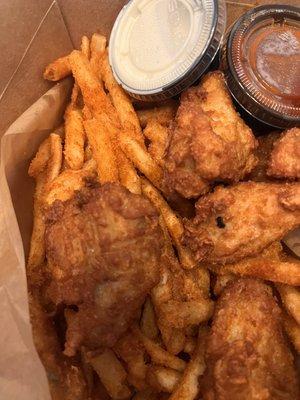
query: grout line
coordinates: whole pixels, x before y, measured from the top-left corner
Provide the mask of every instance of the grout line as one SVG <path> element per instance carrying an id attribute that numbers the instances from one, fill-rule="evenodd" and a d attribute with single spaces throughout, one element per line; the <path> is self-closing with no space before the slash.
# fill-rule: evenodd
<path id="1" fill-rule="evenodd" d="M 16 74 L 29 49 L 31 46 L 41 27 L 47 16 L 56 2 L 55 0 L 53 0 L 53 1 L 49 7 L 45 14 L 38 25 L 36 30 L 28 44 L 15 70 L 12 74 L 10 78 L 4 88 L 0 96 L 0 101 L 1 101 L 9 86 L 12 80 Z"/>

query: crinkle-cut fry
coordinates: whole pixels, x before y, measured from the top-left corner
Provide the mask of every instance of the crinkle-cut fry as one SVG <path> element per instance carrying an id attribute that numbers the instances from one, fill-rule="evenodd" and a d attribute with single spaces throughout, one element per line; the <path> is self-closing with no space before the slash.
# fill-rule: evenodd
<path id="1" fill-rule="evenodd" d="M 87 59 L 90 59 L 91 52 L 90 45 L 90 41 L 88 37 L 84 35 L 81 39 L 81 46 L 80 51 L 81 49 L 82 54 L 84 54 Z"/>
<path id="2" fill-rule="evenodd" d="M 126 380 L 127 375 L 125 369 L 112 350 L 106 349 L 103 353 L 96 356 L 90 359 L 90 362 L 110 396 L 114 399 L 127 399 L 131 397 L 131 391 L 128 386 Z"/>
<path id="3" fill-rule="evenodd" d="M 199 332 L 197 344 L 194 352 L 191 359 L 183 373 L 183 377 L 170 397 L 169 400 L 192 400 L 196 399 L 199 394 L 200 387 L 199 386 L 199 377 L 203 375 L 205 368 L 205 362 L 204 358 L 205 348 L 205 340 L 207 333 L 207 329 L 204 327 L 200 327 Z"/>
<path id="4" fill-rule="evenodd" d="M 286 313 L 284 313 L 284 327 L 287 334 L 294 347 L 298 354 L 300 354 L 300 326 L 291 316 Z"/>
<path id="5" fill-rule="evenodd" d="M 103 79 L 101 77 L 100 63 L 103 55 L 105 51 L 107 39 L 104 36 L 97 33 L 94 33 L 92 36 L 90 45 L 91 53 L 90 62 L 92 69 L 96 75 L 99 79 Z"/>
<path id="6" fill-rule="evenodd" d="M 69 59 L 73 75 L 76 81 L 80 88 L 83 97 L 84 103 L 90 112 L 94 117 L 105 112 L 108 114 L 112 121 L 118 122 L 116 117 L 114 108 L 106 94 L 97 77 L 93 71 L 88 59 L 79 51 L 75 50 L 70 54 Z"/>
<path id="7" fill-rule="evenodd" d="M 87 179 L 96 179 L 96 168 L 97 168 L 95 160 L 91 159 L 84 164 L 82 170 L 73 170 L 67 169 L 62 172 L 49 184 L 47 188 L 47 192 L 45 198 L 45 203 L 47 206 L 51 205 L 54 201 L 58 200 L 65 201 L 69 199 L 74 195 L 75 191 L 82 189 L 85 185 Z"/>
<path id="8" fill-rule="evenodd" d="M 147 387 L 146 378 L 147 366 L 145 360 L 145 349 L 142 343 L 137 336 L 130 331 L 117 342 L 113 349 L 119 358 L 123 360 L 128 374 L 127 378 L 128 382 L 138 390 L 143 390 Z"/>
<path id="9" fill-rule="evenodd" d="M 270 259 L 267 258 L 262 254 L 256 257 L 244 259 L 235 264 L 228 264 L 220 266 L 212 265 L 208 265 L 208 268 L 217 274 L 225 275 L 228 274 L 232 274 L 240 276 L 249 276 L 254 278 L 263 279 L 278 283 L 281 283 L 293 286 L 300 286 L 300 261 L 296 259 L 286 261 Z"/>
<path id="10" fill-rule="evenodd" d="M 147 337 L 155 341 L 159 335 L 159 331 L 156 322 L 156 318 L 154 308 L 152 304 L 151 300 L 148 296 L 144 304 L 141 318 L 140 323 L 140 328 L 142 333 Z"/>
<path id="11" fill-rule="evenodd" d="M 27 275 L 30 276 L 31 283 L 34 283 L 36 277 L 38 279 L 40 278 L 33 272 L 44 262 L 45 256 L 45 246 L 44 239 L 45 227 L 45 223 L 43 209 L 43 203 L 46 185 L 47 185 L 46 170 L 39 173 L 36 177 L 36 184 L 34 196 L 33 217 L 33 226 L 31 238 L 29 255 L 27 265 Z"/>
<path id="12" fill-rule="evenodd" d="M 171 300 L 165 303 L 160 306 L 160 313 L 159 318 L 166 321 L 171 326 L 175 328 L 182 329 L 187 327 L 191 325 L 197 325 L 208 320 L 212 316 L 213 312 L 213 302 L 207 299 L 201 300 L 193 300 L 184 302 L 176 300 Z"/>
<path id="13" fill-rule="evenodd" d="M 280 294 L 281 300 L 287 311 L 295 320 L 300 326 L 300 292 L 297 288 L 282 284 L 277 284 L 276 287 Z"/>
<path id="14" fill-rule="evenodd" d="M 169 100 L 164 104 L 160 106 L 149 109 L 145 109 L 137 111 L 137 114 L 142 128 L 145 128 L 147 124 L 151 121 L 156 120 L 160 124 L 164 126 L 168 126 L 175 116 L 178 106 L 177 102 L 173 100 Z"/>
<path id="15" fill-rule="evenodd" d="M 84 126 L 87 136 L 89 142 L 92 150 L 93 157 L 96 161 L 97 165 L 98 177 L 100 183 L 103 184 L 109 182 L 118 182 L 119 180 L 118 170 L 116 157 L 115 152 L 111 138 L 111 134 L 109 132 L 110 126 L 107 126 L 104 121 L 100 118 L 94 118 L 89 120 L 84 121 Z"/>
<path id="16" fill-rule="evenodd" d="M 185 369 L 186 363 L 179 358 L 169 353 L 161 347 L 156 343 L 142 334 L 138 327 L 133 327 L 133 331 L 139 338 L 143 344 L 153 363 L 167 367 L 171 368 L 178 371 L 182 371 Z"/>
<path id="17" fill-rule="evenodd" d="M 215 296 L 219 296 L 225 288 L 228 283 L 237 278 L 232 274 L 226 274 L 224 275 L 216 275 L 216 280 L 215 282 L 213 291 Z"/>
<path id="18" fill-rule="evenodd" d="M 139 143 L 141 147 L 145 150 L 145 146 L 144 139 L 138 117 L 131 102 L 129 97 L 121 86 L 117 82 L 114 77 L 109 63 L 107 50 L 103 55 L 101 63 L 101 75 L 105 85 L 111 96 L 114 105 L 122 126 L 130 135 L 134 139 Z"/>
<path id="19" fill-rule="evenodd" d="M 36 178 L 46 167 L 47 164 L 50 157 L 50 150 L 51 152 L 50 143 L 50 139 L 48 136 L 41 144 L 35 156 L 32 160 L 29 167 L 28 172 L 29 176 Z"/>
<path id="20" fill-rule="evenodd" d="M 84 161 L 84 151 L 85 133 L 83 124 L 83 120 L 81 110 L 77 108 L 74 108 L 71 103 L 67 108 L 64 116 L 65 122 L 65 140 L 64 153 L 67 166 L 72 169 L 76 170 L 82 168 Z"/>
<path id="21" fill-rule="evenodd" d="M 154 119 L 149 122 L 143 132 L 145 137 L 147 137 L 150 141 L 150 145 L 148 146 L 148 150 L 150 154 L 159 165 L 163 167 L 164 163 L 163 157 L 164 157 L 168 144 L 168 128 L 162 125 Z"/>
<path id="22" fill-rule="evenodd" d="M 196 266 L 196 262 L 189 249 L 185 247 L 181 244 L 181 238 L 184 230 L 183 225 L 179 219 L 172 210 L 162 196 L 153 186 L 150 182 L 145 179 L 142 179 L 142 191 L 145 196 L 149 198 L 149 199 L 160 212 L 164 219 L 172 239 L 177 249 L 180 261 L 183 268 L 190 269 Z"/>
<path id="23" fill-rule="evenodd" d="M 148 368 L 147 373 L 147 381 L 150 387 L 160 392 L 172 393 L 182 376 L 183 374 L 173 369 L 160 366 L 153 365 Z"/>
<path id="24" fill-rule="evenodd" d="M 43 75 L 44 79 L 52 81 L 57 81 L 62 79 L 71 74 L 71 67 L 69 61 L 69 56 L 65 56 L 59 58 L 53 62 L 51 63 L 46 67 Z"/>
<path id="25" fill-rule="evenodd" d="M 132 162 L 138 170 L 146 176 L 156 187 L 160 188 L 162 180 L 163 172 L 161 168 L 153 159 L 147 151 L 141 146 L 139 142 L 134 139 L 127 131 L 123 131 L 119 138 L 121 147 L 123 151 L 126 155 Z"/>

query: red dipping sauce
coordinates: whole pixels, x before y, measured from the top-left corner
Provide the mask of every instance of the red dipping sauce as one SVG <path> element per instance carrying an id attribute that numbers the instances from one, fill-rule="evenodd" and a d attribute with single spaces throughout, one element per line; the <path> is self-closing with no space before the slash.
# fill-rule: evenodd
<path id="1" fill-rule="evenodd" d="M 263 122 L 273 126 L 282 128 L 300 125 L 300 8 L 285 6 L 262 6 L 248 12 L 235 24 L 229 36 L 227 43 L 225 68 L 229 88 L 236 99 L 250 114 Z"/>

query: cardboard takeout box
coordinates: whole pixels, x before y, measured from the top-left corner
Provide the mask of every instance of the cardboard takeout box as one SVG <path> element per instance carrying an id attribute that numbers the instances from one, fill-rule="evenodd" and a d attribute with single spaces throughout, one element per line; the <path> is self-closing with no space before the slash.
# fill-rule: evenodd
<path id="1" fill-rule="evenodd" d="M 53 85 L 42 78 L 43 69 L 49 62 L 69 52 L 80 44 L 81 36 L 98 32 L 108 36 L 116 16 L 126 1 L 119 0 L 10 0 L 0 4 L 0 14 L 3 22 L 0 26 L 0 50 L 2 57 L 0 61 L 0 137 L 4 135 L 1 146 L 0 185 L 0 325 L 0 400 L 45 400 L 50 398 L 45 374 L 33 345 L 28 313 L 25 265 L 32 225 L 32 204 L 33 182 L 27 175 L 28 164 L 42 139 L 60 122 L 71 84 L 71 80 L 67 79 L 56 86 L 31 107 Z M 239 0 L 241 1 L 227 1 L 228 27 L 232 24 L 236 18 L 253 6 L 268 3 L 281 3 L 282 1 L 267 0 L 263 1 Z M 284 3 L 300 5 L 300 0 L 291 0 Z"/>

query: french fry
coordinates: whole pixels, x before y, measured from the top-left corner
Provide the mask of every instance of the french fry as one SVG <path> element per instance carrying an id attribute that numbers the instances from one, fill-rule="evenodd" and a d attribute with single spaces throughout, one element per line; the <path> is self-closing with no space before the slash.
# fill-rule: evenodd
<path id="1" fill-rule="evenodd" d="M 116 144 L 116 155 L 118 167 L 120 183 L 125 187 L 132 193 L 137 194 L 141 194 L 141 183 L 140 178 L 137 173 L 132 163 L 126 156 L 117 143 Z"/>
<path id="2" fill-rule="evenodd" d="M 62 79 L 71 74 L 71 69 L 68 56 L 64 56 L 64 57 L 59 58 L 53 62 L 48 65 L 45 70 L 43 75 L 44 79 L 52 81 L 57 81 Z"/>
<path id="3" fill-rule="evenodd" d="M 192 400 L 196 399 L 199 394 L 199 377 L 204 374 L 205 368 L 204 354 L 205 352 L 205 340 L 207 333 L 207 329 L 201 327 L 199 330 L 197 345 L 191 359 L 183 373 L 183 377 L 170 397 L 169 400 Z"/>
<path id="4" fill-rule="evenodd" d="M 131 397 L 131 392 L 126 382 L 126 377 L 127 375 L 125 370 L 113 351 L 107 348 L 103 353 L 94 357 L 90 359 L 90 362 L 110 396 L 114 399 L 127 399 Z"/>
<path id="5" fill-rule="evenodd" d="M 128 132 L 122 132 L 119 139 L 121 147 L 125 154 L 129 158 L 139 171 L 143 173 L 157 188 L 161 187 L 161 183 L 163 174 L 161 167 L 156 163 L 146 150 L 141 146 L 139 142 L 132 138 Z"/>
<path id="6" fill-rule="evenodd" d="M 69 59 L 73 75 L 76 81 L 80 88 L 84 101 L 85 105 L 89 110 L 94 117 L 100 114 L 107 113 L 112 121 L 118 122 L 116 118 L 114 108 L 103 89 L 97 77 L 93 71 L 88 59 L 79 51 L 74 50 L 70 55 Z"/>
<path id="7" fill-rule="evenodd" d="M 76 108 L 75 109 L 71 103 L 67 108 L 64 116 L 65 122 L 65 142 L 64 153 L 66 162 L 68 167 L 75 170 L 82 168 L 84 161 L 84 149 L 85 133 L 83 123 L 82 112 Z"/>
<path id="8" fill-rule="evenodd" d="M 149 122 L 154 120 L 160 124 L 164 126 L 168 126 L 175 116 L 178 105 L 176 101 L 170 100 L 164 104 L 158 107 L 153 107 L 155 108 L 141 110 L 137 111 L 138 117 L 142 128 L 145 128 Z"/>
<path id="9" fill-rule="evenodd" d="M 163 342 L 166 348 L 169 353 L 174 355 L 179 354 L 182 350 L 183 352 L 186 342 L 186 336 L 184 330 L 174 328 L 163 323 L 163 322 L 160 318 L 159 323 L 159 327 L 160 329 Z"/>
<path id="10" fill-rule="evenodd" d="M 133 400 L 161 400 L 161 394 L 155 393 L 154 393 L 152 389 L 146 389 L 146 390 L 136 393 L 132 399 Z"/>
<path id="11" fill-rule="evenodd" d="M 227 264 L 220 267 L 211 265 L 208 265 L 208 268 L 217 274 L 232 274 L 240 276 L 249 276 L 255 278 L 263 279 L 278 283 L 281 283 L 293 286 L 300 286 L 300 262 L 296 259 L 285 261 L 268 258 L 262 254 L 256 257 L 244 259 L 235 264 Z"/>
<path id="12" fill-rule="evenodd" d="M 50 139 L 48 136 L 41 144 L 35 156 L 32 160 L 29 167 L 28 172 L 29 176 L 36 178 L 46 167 L 49 159 L 50 157 Z"/>
<path id="13" fill-rule="evenodd" d="M 133 107 L 129 97 L 124 90 L 116 81 L 114 77 L 109 63 L 107 50 L 103 55 L 101 65 L 101 75 L 105 85 L 110 94 L 122 126 L 124 130 L 125 130 L 130 134 L 131 138 L 137 141 L 141 147 L 145 150 L 144 138 L 142 132 L 139 121 L 138 117 Z"/>
<path id="14" fill-rule="evenodd" d="M 59 174 L 57 178 L 50 183 L 47 188 L 47 192 L 45 198 L 45 204 L 49 206 L 55 201 L 58 200 L 65 201 L 69 199 L 74 195 L 75 191 L 82 189 L 88 179 L 96 179 L 96 162 L 92 159 L 86 162 L 81 170 L 65 170 Z"/>
<path id="15" fill-rule="evenodd" d="M 142 191 L 145 196 L 149 198 L 149 199 L 160 212 L 162 215 L 172 239 L 177 249 L 179 257 L 181 264 L 184 268 L 189 269 L 195 267 L 196 262 L 189 249 L 185 247 L 181 244 L 181 239 L 183 232 L 183 226 L 181 222 L 158 191 L 145 179 L 142 179 Z"/>
<path id="16" fill-rule="evenodd" d="M 87 36 L 82 36 L 81 43 L 81 51 L 87 59 L 90 59 L 91 52 L 90 47 L 90 42 Z"/>
<path id="17" fill-rule="evenodd" d="M 147 371 L 147 381 L 150 386 L 151 387 L 159 392 L 163 392 L 172 393 L 181 378 L 182 374 L 179 372 L 170 368 L 163 367 L 159 366 L 150 366 Z"/>
<path id="18" fill-rule="evenodd" d="M 142 333 L 147 337 L 155 341 L 159 335 L 159 331 L 156 322 L 155 312 L 151 301 L 150 298 L 147 298 L 144 305 L 141 319 L 140 324 L 140 328 Z"/>
<path id="19" fill-rule="evenodd" d="M 44 164 L 46 157 L 44 154 L 44 149 L 46 141 L 43 142 L 38 153 L 30 167 L 31 173 L 35 176 L 36 182 L 36 187 L 34 197 L 34 208 L 33 229 L 31 239 L 29 255 L 27 265 L 27 272 L 34 282 L 35 276 L 38 280 L 39 273 L 35 271 L 44 262 L 45 254 L 44 234 L 45 230 L 44 212 L 43 208 L 48 185 L 57 177 L 60 171 L 62 162 L 62 151 L 61 138 L 56 134 L 51 134 L 48 141 L 50 150 L 48 159 L 45 166 Z M 48 150 L 45 151 L 47 154 Z M 38 173 L 41 168 L 42 170 Z"/>
<path id="20" fill-rule="evenodd" d="M 284 324 L 285 330 L 291 341 L 294 346 L 294 347 L 298 354 L 300 354 L 300 327 L 294 319 L 286 313 L 284 315 Z"/>
<path id="21" fill-rule="evenodd" d="M 106 38 L 103 36 L 99 34 L 96 33 L 92 35 L 90 47 L 91 48 L 91 52 L 90 63 L 93 71 L 100 80 L 102 79 L 101 76 L 100 63 L 106 48 Z"/>
<path id="22" fill-rule="evenodd" d="M 224 275 L 217 275 L 213 291 L 214 291 L 215 296 L 219 296 L 225 288 L 228 283 L 235 279 L 235 276 L 232 274 L 226 274 Z"/>
<path id="23" fill-rule="evenodd" d="M 120 359 L 124 361 L 128 374 L 127 378 L 128 382 L 132 385 L 138 390 L 144 390 L 147 386 L 145 379 L 146 379 L 147 366 L 145 360 L 145 349 L 142 343 L 137 336 L 130 332 L 121 338 L 116 344 L 113 349 Z"/>
<path id="24" fill-rule="evenodd" d="M 93 157 L 97 163 L 98 178 L 101 184 L 108 182 L 118 182 L 119 180 L 117 162 L 114 149 L 111 140 L 111 134 L 107 131 L 111 128 L 106 125 L 102 119 L 98 118 L 96 119 L 94 118 L 89 120 L 84 121 L 84 126 L 92 151 Z"/>
<path id="25" fill-rule="evenodd" d="M 148 148 L 149 153 L 158 164 L 163 167 L 164 163 L 163 157 L 164 157 L 167 148 L 168 142 L 168 128 L 158 123 L 156 119 L 154 119 L 149 121 L 146 127 L 143 132 L 145 136 L 150 140 L 150 144 Z"/>
<path id="26" fill-rule="evenodd" d="M 188 326 L 193 325 L 197 325 L 202 322 L 206 321 L 212 316 L 213 310 L 213 302 L 207 299 L 203 299 L 202 301 L 198 300 L 198 301 L 193 300 L 185 302 L 175 300 L 171 300 L 165 303 L 160 306 L 160 311 L 159 318 L 163 320 L 168 321 L 168 324 L 175 328 L 182 329 Z"/>
<path id="27" fill-rule="evenodd" d="M 298 289 L 297 288 L 286 285 L 281 284 L 277 284 L 276 287 L 280 294 L 282 302 L 286 309 L 289 314 L 294 318 L 298 325 L 300 325 L 300 293 Z"/>
<path id="28" fill-rule="evenodd" d="M 182 371 L 185 369 L 186 363 L 179 358 L 169 353 L 161 347 L 156 343 L 142 334 L 140 330 L 134 326 L 133 331 L 139 338 L 143 344 L 147 352 L 151 358 L 153 363 L 167 367 L 171 368 L 178 371 Z"/>

